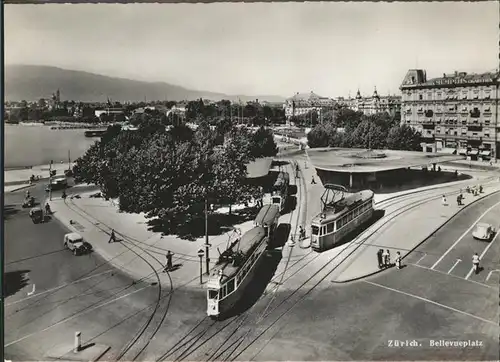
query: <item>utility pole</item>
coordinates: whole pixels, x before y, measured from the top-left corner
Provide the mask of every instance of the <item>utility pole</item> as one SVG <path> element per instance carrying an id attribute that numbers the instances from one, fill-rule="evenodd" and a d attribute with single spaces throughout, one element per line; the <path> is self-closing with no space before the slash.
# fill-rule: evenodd
<path id="1" fill-rule="evenodd" d="M 49 168 L 49 201 L 52 201 L 52 168 L 53 160 L 51 160 Z"/>
<path id="2" fill-rule="evenodd" d="M 205 248 L 206 260 L 205 258 L 206 264 L 206 275 L 209 275 L 210 261 L 209 255 L 209 251 L 210 243 L 209 245 L 208 226 L 208 195 L 206 195 L 205 200 Z"/>

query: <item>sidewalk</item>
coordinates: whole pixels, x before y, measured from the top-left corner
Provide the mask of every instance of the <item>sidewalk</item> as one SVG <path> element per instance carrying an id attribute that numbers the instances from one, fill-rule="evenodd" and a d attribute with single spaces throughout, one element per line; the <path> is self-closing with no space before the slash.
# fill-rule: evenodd
<path id="1" fill-rule="evenodd" d="M 373 235 L 369 235 L 377 226 L 383 224 L 387 218 L 383 218 L 364 232 L 356 239 L 349 244 L 352 253 L 344 259 L 339 267 L 332 275 L 332 281 L 339 283 L 348 282 L 372 275 L 382 271 L 378 267 L 375 255 L 378 249 L 389 249 L 393 258 L 398 250 L 403 258 L 406 256 L 424 240 L 448 221 L 461 210 L 468 205 L 478 201 L 492 193 L 500 190 L 500 183 L 492 182 L 484 185 L 484 193 L 475 197 L 469 194 L 465 194 L 464 206 L 457 206 L 454 196 L 448 196 L 448 205 L 444 206 L 439 194 L 437 199 L 424 204 L 407 213 L 396 222 L 388 222 L 388 228 L 383 227 Z M 407 229 L 411 224 L 411 234 Z M 457 184 L 456 188 L 457 192 L 459 188 Z"/>
<path id="2" fill-rule="evenodd" d="M 23 184 L 27 183 L 32 175 L 38 176 L 42 179 L 49 179 L 49 173 L 50 165 L 42 165 L 40 166 L 34 166 L 31 168 L 24 168 L 13 170 L 4 170 L 4 186 L 9 186 Z M 56 176 L 64 175 L 64 171 L 68 169 L 68 163 L 54 163 L 52 166 L 52 170 L 56 170 Z M 71 163 L 71 167 L 73 167 L 75 163 Z"/>

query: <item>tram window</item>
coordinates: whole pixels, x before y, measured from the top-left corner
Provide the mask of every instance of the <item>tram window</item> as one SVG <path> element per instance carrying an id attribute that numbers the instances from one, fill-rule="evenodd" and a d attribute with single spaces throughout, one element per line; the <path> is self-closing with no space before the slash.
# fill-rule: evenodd
<path id="1" fill-rule="evenodd" d="M 218 293 L 218 291 L 216 290 L 209 290 L 209 299 L 217 299 Z"/>
<path id="2" fill-rule="evenodd" d="M 312 235 L 318 235 L 319 233 L 319 229 L 318 227 L 313 225 L 311 228 L 312 232 Z"/>
<path id="3" fill-rule="evenodd" d="M 227 293 L 229 294 L 234 291 L 235 287 L 235 283 L 234 279 L 231 279 L 227 284 Z"/>
<path id="4" fill-rule="evenodd" d="M 330 233 L 334 231 L 334 222 L 330 222 L 332 223 L 327 224 L 327 233 Z"/>

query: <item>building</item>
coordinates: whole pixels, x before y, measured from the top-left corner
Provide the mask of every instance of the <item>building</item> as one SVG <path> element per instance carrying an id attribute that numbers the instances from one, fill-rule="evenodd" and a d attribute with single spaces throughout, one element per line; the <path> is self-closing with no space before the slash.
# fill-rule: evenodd
<path id="1" fill-rule="evenodd" d="M 401 97 L 393 95 L 380 96 L 375 88 L 373 95 L 369 97 L 363 97 L 358 89 L 355 99 L 350 97 L 346 99 L 339 98 L 339 103 L 355 111 L 359 111 L 366 115 L 372 115 L 378 113 L 386 112 L 393 116 L 394 116 L 401 111 Z"/>
<path id="2" fill-rule="evenodd" d="M 282 107 L 285 109 L 285 116 L 289 121 L 290 117 L 303 115 L 308 113 L 312 111 L 316 111 L 319 114 L 322 109 L 333 108 L 335 104 L 334 100 L 330 98 L 320 96 L 311 91 L 310 93 L 297 93 L 293 96 L 287 99 Z"/>
<path id="3" fill-rule="evenodd" d="M 411 69 L 407 73 L 401 86 L 402 96 L 402 109 L 401 122 L 411 126 L 422 133 L 422 146 L 424 151 L 455 152 L 459 154 L 466 155 L 472 159 L 483 159 L 498 158 L 499 151 L 498 104 L 498 73 L 468 74 L 464 72 L 455 72 L 451 74 L 445 74 L 441 77 L 427 80 L 425 70 L 419 69 Z"/>

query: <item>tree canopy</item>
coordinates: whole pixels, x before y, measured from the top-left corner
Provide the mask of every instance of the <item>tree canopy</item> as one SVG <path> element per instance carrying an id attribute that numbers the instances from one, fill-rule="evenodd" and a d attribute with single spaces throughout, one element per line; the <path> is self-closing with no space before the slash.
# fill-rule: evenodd
<path id="1" fill-rule="evenodd" d="M 205 199 L 211 204 L 233 204 L 249 201 L 257 192 L 256 188 L 246 184 L 246 165 L 256 158 L 276 155 L 277 148 L 271 131 L 263 127 L 252 133 L 248 129 L 226 126 L 213 129 L 206 121 L 202 120 L 195 132 L 183 125 L 175 126 L 167 131 L 160 120 L 149 119 L 139 125 L 138 131 L 126 131 L 117 126 L 109 127 L 105 135 L 77 160 L 74 170 L 76 180 L 95 184 L 100 187 L 105 197 L 119 197 L 121 210 L 127 212 L 142 212 L 165 232 L 187 235 L 192 231 L 192 224 L 203 218 Z M 222 134 L 223 141 L 219 142 Z"/>

